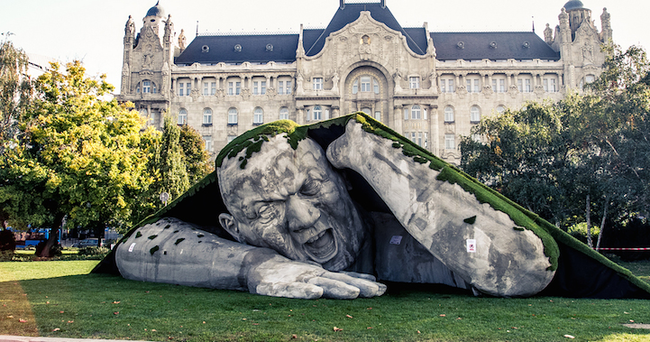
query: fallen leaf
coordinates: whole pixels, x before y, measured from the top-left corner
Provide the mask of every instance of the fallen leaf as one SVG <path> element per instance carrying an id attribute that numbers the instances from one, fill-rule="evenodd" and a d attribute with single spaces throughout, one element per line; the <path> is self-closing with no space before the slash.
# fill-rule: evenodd
<path id="1" fill-rule="evenodd" d="M 243 321 L 244 319 L 244 321 L 248 319 L 244 318 L 242 318 Z"/>
<path id="2" fill-rule="evenodd" d="M 158 331 L 155 329 L 150 330 L 153 332 L 154 332 Z"/>
<path id="3" fill-rule="evenodd" d="M 60 313 L 64 313 L 64 311 L 60 311 Z"/>
<path id="4" fill-rule="evenodd" d="M 204 322 L 203 320 L 202 324 L 206 324 L 205 320 Z"/>
<path id="5" fill-rule="evenodd" d="M 367 310 L 372 310 L 372 307 L 368 307 L 370 308 L 367 308 Z"/>
<path id="6" fill-rule="evenodd" d="M 367 327 L 368 330 L 373 328 L 371 327 Z"/>
<path id="7" fill-rule="evenodd" d="M 118 315 L 120 313 L 118 312 L 114 312 L 114 315 Z"/>
<path id="8" fill-rule="evenodd" d="M 566 338 L 571 339 L 575 339 L 575 337 L 571 335 L 567 335 L 569 334 L 563 336 Z"/>
<path id="9" fill-rule="evenodd" d="M 462 320 L 462 318 L 460 317 L 458 317 L 457 320 Z"/>
<path id="10" fill-rule="evenodd" d="M 60 328 L 56 328 L 52 330 L 53 332 L 60 331 Z"/>
<path id="11" fill-rule="evenodd" d="M 343 329 L 335 327 L 333 327 L 333 331 L 338 332 L 338 331 L 342 331 Z"/>
<path id="12" fill-rule="evenodd" d="M 114 301 L 113 304 L 118 304 L 121 302 L 119 301 Z"/>
<path id="13" fill-rule="evenodd" d="M 46 304 L 50 304 L 50 302 L 48 301 L 46 301 Z"/>
<path id="14" fill-rule="evenodd" d="M 421 333 L 418 329 L 417 332 L 419 335 Z"/>
<path id="15" fill-rule="evenodd" d="M 628 320 L 632 323 L 634 323 L 634 320 Z"/>
<path id="16" fill-rule="evenodd" d="M 19 322 L 22 323 L 27 323 L 27 320 L 23 319 L 19 319 Z"/>
<path id="17" fill-rule="evenodd" d="M 353 318 L 351 315 L 347 314 L 346 313 L 346 317 L 349 318 Z"/>
<path id="18" fill-rule="evenodd" d="M 12 319 L 15 317 L 13 315 L 9 315 L 8 317 L 7 315 L 7 318 Z"/>
<path id="19" fill-rule="evenodd" d="M 251 324 L 257 326 L 260 324 L 258 323 L 253 323 Z"/>
<path id="20" fill-rule="evenodd" d="M 297 339 L 297 335 L 296 334 L 292 334 L 292 338 L 291 336 L 292 339 Z"/>
<path id="21" fill-rule="evenodd" d="M 67 321 L 67 323 L 74 323 L 74 320 L 70 321 Z"/>
<path id="22" fill-rule="evenodd" d="M 441 314 L 438 316 L 442 317 L 446 317 L 446 315 L 445 314 Z"/>

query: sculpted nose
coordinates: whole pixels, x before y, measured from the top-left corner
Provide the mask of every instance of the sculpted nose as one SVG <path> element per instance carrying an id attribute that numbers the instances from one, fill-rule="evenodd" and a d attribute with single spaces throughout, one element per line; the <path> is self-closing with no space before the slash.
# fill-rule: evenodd
<path id="1" fill-rule="evenodd" d="M 288 222 L 288 226 L 291 232 L 299 231 L 306 228 L 312 227 L 319 218 L 320 214 L 320 210 L 312 205 L 308 200 L 302 199 L 295 195 L 289 198 L 287 205 L 286 218 Z"/>

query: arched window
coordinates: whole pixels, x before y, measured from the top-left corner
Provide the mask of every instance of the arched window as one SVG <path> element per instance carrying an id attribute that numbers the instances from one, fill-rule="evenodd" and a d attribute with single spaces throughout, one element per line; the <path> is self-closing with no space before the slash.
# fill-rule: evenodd
<path id="1" fill-rule="evenodd" d="M 258 125 L 263 123 L 263 109 L 259 107 L 257 107 L 256 109 L 255 107 L 254 113 L 253 124 Z"/>
<path id="2" fill-rule="evenodd" d="M 287 107 L 282 107 L 281 109 L 280 107 L 279 119 L 282 120 L 288 120 L 289 118 L 289 111 Z"/>
<path id="3" fill-rule="evenodd" d="M 372 109 L 370 108 L 369 108 L 365 107 L 367 108 L 362 108 L 361 111 L 369 115 L 372 113 Z"/>
<path id="4" fill-rule="evenodd" d="M 370 85 L 371 87 L 371 77 L 369 76 L 364 76 L 360 77 L 361 88 L 361 92 L 370 92 L 371 90 Z"/>
<path id="5" fill-rule="evenodd" d="M 321 106 L 315 106 L 313 109 L 313 120 L 317 121 L 322 120 L 322 110 Z"/>
<path id="6" fill-rule="evenodd" d="M 475 105 L 476 106 L 472 106 L 470 110 L 470 122 L 472 123 L 476 123 L 480 122 L 480 109 L 479 107 Z"/>
<path id="7" fill-rule="evenodd" d="M 454 111 L 453 107 L 449 106 L 446 106 L 444 112 L 444 121 L 447 122 L 454 122 Z"/>
<path id="8" fill-rule="evenodd" d="M 154 83 L 149 80 L 143 80 L 136 88 L 136 92 L 139 93 L 141 89 L 143 93 L 157 93 L 157 89 L 155 83 Z"/>
<path id="9" fill-rule="evenodd" d="M 238 123 L 238 113 L 236 108 L 230 108 L 228 111 L 228 125 L 237 125 Z"/>
<path id="10" fill-rule="evenodd" d="M 187 110 L 185 109 L 181 109 L 179 110 L 178 119 L 178 125 L 183 125 L 187 124 Z"/>
<path id="11" fill-rule="evenodd" d="M 419 105 L 413 105 L 411 109 L 411 119 L 421 119 L 421 110 Z"/>
<path id="12" fill-rule="evenodd" d="M 205 108 L 203 112 L 203 125 L 212 125 L 212 110 L 209 108 Z"/>
<path id="13" fill-rule="evenodd" d="M 379 94 L 380 88 L 378 80 L 373 77 L 369 75 L 362 75 L 354 80 L 352 84 L 352 94 L 356 94 L 359 92 L 374 92 L 375 94 Z"/>

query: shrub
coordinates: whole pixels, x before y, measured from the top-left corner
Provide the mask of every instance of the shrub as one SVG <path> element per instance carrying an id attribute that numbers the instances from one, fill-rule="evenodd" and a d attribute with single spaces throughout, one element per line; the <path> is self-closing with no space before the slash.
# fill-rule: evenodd
<path id="1" fill-rule="evenodd" d="M 91 247 L 84 247 L 79 249 L 78 255 L 83 256 L 103 256 L 107 255 L 110 251 L 110 249 L 105 247 L 99 247 L 93 246 Z"/>
<path id="2" fill-rule="evenodd" d="M 14 251 L 12 250 L 0 250 L 0 262 L 11 261 L 12 261 L 14 255 Z"/>
<path id="3" fill-rule="evenodd" d="M 15 250 L 16 243 L 15 240 L 14 233 L 8 230 L 3 230 L 1 231 L 0 232 L 0 251 L 11 251 Z"/>

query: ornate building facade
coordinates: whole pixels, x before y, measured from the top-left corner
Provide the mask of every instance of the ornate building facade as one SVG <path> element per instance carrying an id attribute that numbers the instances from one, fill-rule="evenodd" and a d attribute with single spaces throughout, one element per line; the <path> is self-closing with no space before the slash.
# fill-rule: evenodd
<path id="1" fill-rule="evenodd" d="M 449 162 L 459 163 L 458 137 L 470 134 L 470 129 L 484 116 L 510 108 L 518 109 L 528 101 L 545 99 L 560 100 L 568 91 L 580 89 L 599 75 L 605 58 L 600 46 L 613 38 L 609 14 L 605 8 L 600 18 L 601 30 L 597 28 L 589 10 L 578 0 L 571 0 L 561 8 L 558 25 L 553 30 L 547 23 L 543 39 L 533 32 L 430 32 L 427 24 L 414 28 L 402 27 L 383 1 L 376 3 L 346 3 L 340 0 L 340 6 L 325 29 L 301 29 L 297 34 L 199 34 L 187 46 L 184 30 L 176 36 L 171 18 L 158 4 L 149 10 L 137 35 L 133 19 L 129 17 L 125 28 L 123 66 L 120 101 L 132 101 L 153 126 L 161 127 L 164 113 L 173 116 L 178 123 L 191 125 L 203 135 L 208 151 L 216 152 L 236 136 L 260 124 L 287 118 L 301 124 L 322 120 L 358 111 L 364 111 Z"/>

